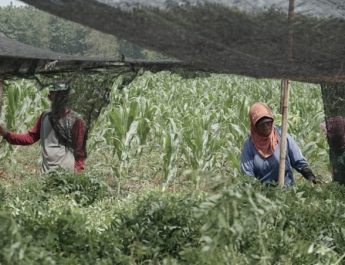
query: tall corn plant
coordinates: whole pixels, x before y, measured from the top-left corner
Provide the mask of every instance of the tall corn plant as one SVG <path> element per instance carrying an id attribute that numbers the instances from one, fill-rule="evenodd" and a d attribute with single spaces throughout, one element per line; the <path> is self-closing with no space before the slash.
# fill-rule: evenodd
<path id="1" fill-rule="evenodd" d="M 3 120 L 8 130 L 13 130 L 18 132 L 26 130 L 31 127 L 40 114 L 44 109 L 48 108 L 49 103 L 44 94 L 36 88 L 32 82 L 27 81 L 23 80 L 12 82 L 6 82 L 4 88 L 4 105 L 2 111 L 2 115 L 1 120 Z M 2 144 L 2 151 L 0 157 L 4 157 L 8 155 L 11 150 L 15 150 L 10 146 L 5 147 Z"/>
<path id="2" fill-rule="evenodd" d="M 220 149 L 223 144 L 223 141 L 220 137 L 220 125 L 218 122 L 216 113 L 209 113 L 195 118 L 192 121 L 184 123 L 182 154 L 185 159 L 192 170 L 192 174 L 193 178 L 196 183 L 196 188 L 199 189 L 202 172 L 211 171 L 215 164 L 216 160 L 216 154 L 219 153 Z"/>
<path id="3" fill-rule="evenodd" d="M 292 102 L 290 109 L 291 114 L 289 114 L 289 133 L 294 136 L 300 147 L 303 154 L 308 160 L 312 168 L 324 177 L 330 179 L 330 163 L 328 157 L 328 147 L 326 135 L 320 126 L 323 121 L 324 123 L 324 117 L 323 106 L 320 101 L 321 95 L 321 90 L 319 86 L 308 84 L 293 82 L 291 88 L 291 98 L 290 102 Z"/>
<path id="4" fill-rule="evenodd" d="M 139 105 L 139 109 L 137 119 L 138 124 L 137 127 L 137 136 L 139 140 L 139 144 L 138 153 L 140 156 L 142 153 L 143 148 L 147 143 L 149 135 L 150 135 L 151 129 L 154 125 L 155 116 L 157 111 L 157 107 L 151 104 L 151 102 L 143 97 L 139 97 L 138 100 Z"/>
<path id="5" fill-rule="evenodd" d="M 124 176 L 128 174 L 129 164 L 132 157 L 142 153 L 143 146 L 145 146 L 150 133 L 156 110 L 154 106 L 151 105 L 149 100 L 139 95 L 138 94 L 136 88 L 124 89 L 120 92 L 114 89 L 112 95 L 112 100 L 113 106 L 105 113 L 107 117 L 106 120 L 107 128 L 104 132 L 105 141 L 108 147 L 112 150 L 113 156 L 116 156 L 119 162 L 119 166 L 113 165 L 113 170 L 121 183 Z M 118 191 L 120 191 L 120 184 L 118 187 Z"/>
<path id="6" fill-rule="evenodd" d="M 165 191 L 171 182 L 175 179 L 177 171 L 177 157 L 179 149 L 180 141 L 180 136 L 181 132 L 177 127 L 173 119 L 169 118 L 168 131 L 163 133 L 164 137 L 163 138 L 163 149 L 164 151 L 162 156 L 163 158 L 163 169 L 165 181 L 163 184 L 163 191 Z"/>
<path id="7" fill-rule="evenodd" d="M 130 159 L 130 146 L 133 139 L 137 132 L 138 122 L 136 119 L 138 112 L 138 103 L 135 99 L 126 104 L 112 108 L 108 113 L 109 119 L 109 129 L 105 132 L 105 137 L 107 144 L 112 148 L 113 156 L 116 155 L 119 161 L 119 166 L 113 168 L 113 169 L 121 183 L 124 173 L 126 173 L 128 168 L 128 163 Z M 117 190 L 120 192 L 120 182 Z"/>
<path id="8" fill-rule="evenodd" d="M 3 111 L 5 116 L 5 121 L 8 129 L 13 130 L 24 130 L 33 123 L 42 110 L 49 107 L 47 106 L 49 105 L 48 101 L 42 94 L 33 84 L 32 82 L 22 81 L 16 82 L 7 82 L 5 88 L 5 102 Z"/>
<path id="9" fill-rule="evenodd" d="M 226 152 L 229 164 L 229 166 L 234 174 L 239 173 L 239 169 L 240 167 L 239 162 L 239 158 L 241 154 L 242 145 L 248 136 L 249 128 L 248 111 L 249 113 L 250 104 L 247 98 L 243 97 L 232 101 L 229 107 L 225 108 L 223 115 L 226 130 L 225 135 L 227 149 Z"/>

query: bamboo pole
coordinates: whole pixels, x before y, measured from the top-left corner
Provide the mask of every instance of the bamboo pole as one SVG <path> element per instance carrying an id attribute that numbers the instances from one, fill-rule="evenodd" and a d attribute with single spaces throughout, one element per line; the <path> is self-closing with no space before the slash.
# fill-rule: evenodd
<path id="1" fill-rule="evenodd" d="M 289 80 L 282 80 L 281 84 L 282 90 L 282 95 L 283 97 L 281 109 L 282 111 L 282 119 L 281 132 L 280 149 L 279 170 L 278 183 L 281 188 L 284 186 L 285 174 L 286 149 L 287 142 L 286 139 L 287 131 L 288 109 L 289 87 Z"/>
<path id="2" fill-rule="evenodd" d="M 282 80 L 281 85 L 281 102 L 280 109 L 282 116 L 281 132 L 280 149 L 279 168 L 278 183 L 281 188 L 285 187 L 284 186 L 285 180 L 285 172 L 286 150 L 287 142 L 286 138 L 287 132 L 288 110 L 289 89 L 289 85 L 290 81 L 288 80 Z M 288 63 L 291 63 L 293 58 L 293 30 L 292 21 L 294 14 L 294 10 L 295 0 L 289 0 L 288 23 L 288 47 L 287 51 L 288 57 Z"/>

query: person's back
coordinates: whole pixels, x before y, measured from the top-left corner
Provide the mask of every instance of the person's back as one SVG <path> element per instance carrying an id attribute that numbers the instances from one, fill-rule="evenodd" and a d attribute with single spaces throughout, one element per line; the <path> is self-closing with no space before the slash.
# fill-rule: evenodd
<path id="1" fill-rule="evenodd" d="M 42 156 L 42 168 L 43 172 L 45 172 L 61 168 L 67 170 L 74 171 L 74 166 L 75 160 L 72 147 L 70 148 L 63 143 L 61 141 L 57 136 L 57 134 L 53 128 L 49 119 L 49 112 L 43 113 L 40 131 L 41 138 Z M 64 117 L 60 119 L 67 119 Z"/>

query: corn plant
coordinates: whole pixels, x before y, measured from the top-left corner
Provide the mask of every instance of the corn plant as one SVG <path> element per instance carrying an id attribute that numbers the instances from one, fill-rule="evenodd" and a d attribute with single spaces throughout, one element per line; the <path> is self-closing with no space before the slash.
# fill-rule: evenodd
<path id="1" fill-rule="evenodd" d="M 138 106 L 137 101 L 131 101 L 128 105 L 124 106 L 118 106 L 112 109 L 108 112 L 109 118 L 109 129 L 105 133 L 105 138 L 108 145 L 113 147 L 112 148 L 113 155 L 116 155 L 119 161 L 119 166 L 113 168 L 120 182 L 123 176 L 123 170 L 127 170 L 130 157 L 130 146 L 133 139 L 135 135 L 137 130 L 138 122 L 135 120 L 137 116 Z"/>
<path id="2" fill-rule="evenodd" d="M 1 120 L 3 120 L 8 130 L 12 130 L 18 132 L 26 130 L 31 127 L 44 109 L 48 108 L 48 104 L 49 104 L 44 92 L 39 91 L 34 85 L 34 83 L 26 81 L 20 80 L 22 81 L 15 82 L 9 81 L 5 82 L 4 91 L 4 105 L 2 109 L 2 115 Z M 8 155 L 10 151 L 17 149 L 10 146 L 5 147 L 2 144 L 2 148 L 5 150 L 1 153 L 0 157 L 4 157 Z"/>
<path id="3" fill-rule="evenodd" d="M 177 127 L 173 119 L 169 119 L 168 130 L 167 132 L 163 132 L 163 168 L 165 182 L 163 185 L 163 191 L 166 190 L 166 189 L 171 182 L 176 176 L 177 170 L 177 157 L 179 149 L 180 139 L 181 135 L 180 137 L 181 132 L 180 131 Z"/>
<path id="4" fill-rule="evenodd" d="M 139 112 L 137 122 L 138 120 L 137 131 L 137 136 L 139 140 L 139 156 L 142 152 L 142 150 L 143 146 L 147 144 L 147 141 L 151 131 L 151 129 L 154 125 L 155 115 L 157 110 L 156 106 L 152 106 L 150 101 L 144 98 L 145 97 L 140 97 L 139 99 L 138 97 L 139 107 Z"/>

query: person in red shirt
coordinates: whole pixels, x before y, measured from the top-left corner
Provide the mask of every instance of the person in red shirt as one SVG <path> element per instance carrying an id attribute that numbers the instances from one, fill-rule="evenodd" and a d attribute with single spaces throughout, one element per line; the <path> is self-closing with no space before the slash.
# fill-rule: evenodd
<path id="1" fill-rule="evenodd" d="M 45 172 L 58 169 L 60 168 L 76 172 L 84 171 L 85 161 L 87 157 L 86 148 L 86 125 L 81 115 L 67 107 L 68 98 L 70 89 L 66 83 L 57 83 L 50 86 L 48 97 L 51 102 L 51 110 L 43 112 L 36 121 L 33 128 L 23 133 L 8 132 L 4 126 L 0 123 L 0 135 L 4 137 L 10 144 L 17 145 L 30 145 L 40 140 L 42 153 L 42 171 Z"/>

